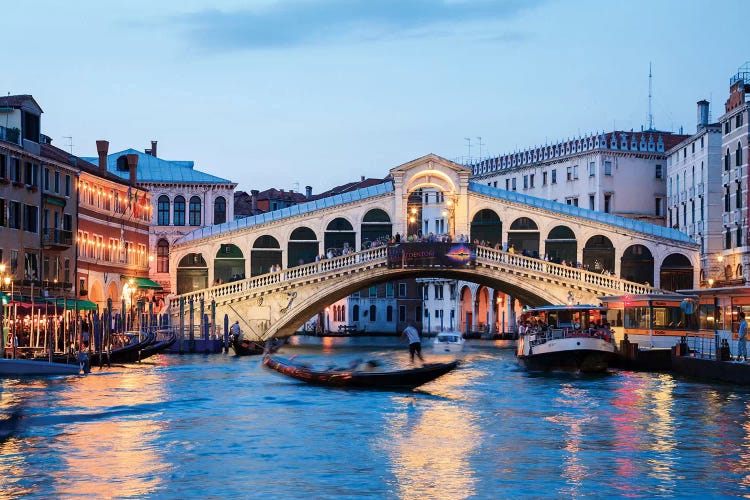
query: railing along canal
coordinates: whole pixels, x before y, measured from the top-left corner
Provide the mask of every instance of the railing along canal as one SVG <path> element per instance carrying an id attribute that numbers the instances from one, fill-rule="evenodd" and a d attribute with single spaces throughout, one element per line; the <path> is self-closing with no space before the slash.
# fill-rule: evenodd
<path id="1" fill-rule="evenodd" d="M 266 288 L 270 288 L 339 270 L 355 268 L 365 265 L 386 264 L 388 260 L 388 246 L 380 246 L 358 252 L 299 266 L 238 281 L 228 283 L 185 294 L 172 299 L 171 304 L 172 311 L 176 311 L 179 306 L 179 299 L 184 298 L 186 303 L 191 300 L 198 301 L 202 299 L 207 301 L 246 295 Z M 485 266 L 502 266 L 517 270 L 525 270 L 549 277 L 554 277 L 568 283 L 582 283 L 603 293 L 636 294 L 654 293 L 659 291 L 649 286 L 621 279 L 617 277 L 553 263 L 544 260 L 498 250 L 488 247 L 476 246 L 476 263 Z"/>

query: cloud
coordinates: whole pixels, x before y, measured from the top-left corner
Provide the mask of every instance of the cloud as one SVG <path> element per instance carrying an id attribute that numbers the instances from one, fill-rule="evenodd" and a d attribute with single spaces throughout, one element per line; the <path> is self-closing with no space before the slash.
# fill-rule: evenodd
<path id="1" fill-rule="evenodd" d="M 542 0 L 468 0 L 464 1 L 422 0 L 280 0 L 264 7 L 232 11 L 206 10 L 180 16 L 174 19 L 177 26 L 184 29 L 191 44 L 210 50 L 224 50 L 282 48 L 330 43 L 349 43 L 434 34 L 465 23 L 509 20 L 524 10 L 535 6 Z M 517 41 L 519 35 L 498 33 L 494 39 L 503 41 L 508 36 Z"/>

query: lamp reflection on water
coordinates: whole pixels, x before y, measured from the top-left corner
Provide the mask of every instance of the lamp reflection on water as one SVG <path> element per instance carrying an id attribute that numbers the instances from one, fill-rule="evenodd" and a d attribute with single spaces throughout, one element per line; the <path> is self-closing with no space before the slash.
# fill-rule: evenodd
<path id="1" fill-rule="evenodd" d="M 439 498 L 444 499 L 472 497 L 477 494 L 477 480 L 470 461 L 482 439 L 475 421 L 476 416 L 462 407 L 460 400 L 465 399 L 472 384 L 467 370 L 453 372 L 450 377 L 445 377 L 424 386 L 425 390 L 444 397 L 444 401 L 432 402 L 422 412 L 419 399 L 409 396 L 394 396 L 395 413 L 387 419 L 385 433 L 377 445 L 390 457 L 392 472 L 396 479 L 397 497 L 403 499 Z"/>

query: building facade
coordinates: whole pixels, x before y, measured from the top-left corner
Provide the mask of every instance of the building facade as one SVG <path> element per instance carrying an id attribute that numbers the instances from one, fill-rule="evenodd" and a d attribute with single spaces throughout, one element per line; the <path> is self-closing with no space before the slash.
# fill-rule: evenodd
<path id="1" fill-rule="evenodd" d="M 707 278 L 722 284 L 733 285 L 745 285 L 750 278 L 748 271 L 750 260 L 748 209 L 750 202 L 750 191 L 748 187 L 748 139 L 749 135 L 748 120 L 748 100 L 750 96 L 750 63 L 746 63 L 731 77 L 729 95 L 725 105 L 725 113 L 718 119 L 722 135 L 721 203 L 722 213 L 721 251 L 710 259 L 716 267 L 708 272 Z"/>
<path id="2" fill-rule="evenodd" d="M 722 253 L 723 241 L 723 227 L 724 195 L 729 186 L 722 185 L 722 126 L 718 123 L 709 123 L 709 101 L 698 101 L 698 117 L 696 133 L 667 151 L 667 225 L 684 232 L 700 245 L 701 265 L 700 281 L 704 284 L 717 275 L 718 268 L 717 256 Z"/>
<path id="3" fill-rule="evenodd" d="M 4 291 L 29 299 L 39 300 L 45 296 L 56 295 L 72 298 L 75 294 L 73 283 L 75 270 L 75 244 L 73 237 L 76 227 L 77 194 L 75 184 L 78 170 L 70 160 L 50 153 L 50 139 L 41 133 L 41 108 L 30 94 L 0 97 L 0 158 L 0 256 L 0 262 L 6 266 L 2 285 L 5 289 L 4 278 L 8 276 L 10 289 Z"/>
<path id="4" fill-rule="evenodd" d="M 157 142 L 152 140 L 152 147 L 143 152 L 130 149 L 106 155 L 107 171 L 124 179 L 129 179 L 128 158 L 137 159 L 137 171 L 136 186 L 150 192 L 151 216 L 147 254 L 149 265 L 149 278 L 161 286 L 160 295 L 166 295 L 177 291 L 170 279 L 169 256 L 173 243 L 183 235 L 202 227 L 223 223 L 234 220 L 234 192 L 236 184 L 228 180 L 196 170 L 193 161 L 176 161 L 157 158 Z M 227 258 L 226 279 L 236 275 L 230 262 L 237 257 L 232 254 L 233 249 L 224 249 L 222 256 Z M 208 286 L 203 275 L 196 273 L 193 282 L 187 284 L 188 289 Z M 195 262 L 196 267 L 201 263 Z"/>

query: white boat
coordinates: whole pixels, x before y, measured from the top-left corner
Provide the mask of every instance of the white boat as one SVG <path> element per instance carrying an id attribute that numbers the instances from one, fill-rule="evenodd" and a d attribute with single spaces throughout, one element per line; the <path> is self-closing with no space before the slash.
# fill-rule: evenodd
<path id="1" fill-rule="evenodd" d="M 29 376 L 52 375 L 77 375 L 81 373 L 82 369 L 79 363 L 75 363 L 69 364 L 37 360 L 19 359 L 0 359 L 0 377 L 11 376 Z"/>
<path id="2" fill-rule="evenodd" d="M 610 361 L 616 354 L 614 335 L 606 323 L 606 308 L 590 305 L 576 305 L 572 306 L 546 306 L 526 310 L 521 319 L 524 330 L 518 341 L 517 356 L 520 362 L 528 368 L 546 370 L 562 369 L 583 372 L 602 372 L 607 370 Z"/>
<path id="3" fill-rule="evenodd" d="M 444 353 L 446 352 L 453 353 L 462 351 L 465 341 L 460 332 L 450 331 L 452 332 L 444 332 L 438 333 L 433 342 L 434 351 L 438 353 Z"/>

